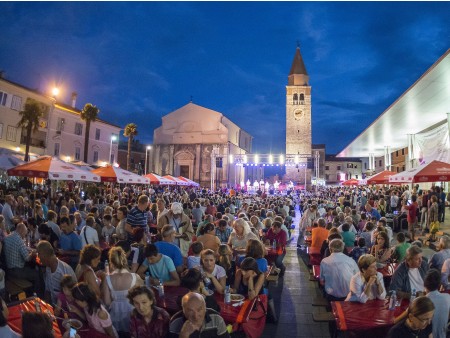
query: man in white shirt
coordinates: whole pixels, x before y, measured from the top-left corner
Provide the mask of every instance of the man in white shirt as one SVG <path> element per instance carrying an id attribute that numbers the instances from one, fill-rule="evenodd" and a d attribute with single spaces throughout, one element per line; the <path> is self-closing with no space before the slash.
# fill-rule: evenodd
<path id="1" fill-rule="evenodd" d="M 7 230 L 11 231 L 15 229 L 14 215 L 12 209 L 13 204 L 14 206 L 14 197 L 11 195 L 7 195 L 5 198 L 5 203 L 2 210 L 2 214 L 4 217 L 6 228 Z"/>
<path id="2" fill-rule="evenodd" d="M 56 212 L 52 211 L 54 210 L 49 210 L 47 215 L 48 219 L 47 224 L 53 231 L 57 236 L 58 238 L 59 239 L 61 235 L 61 230 L 57 223 L 56 225 L 57 216 Z"/>
<path id="3" fill-rule="evenodd" d="M 334 239 L 329 244 L 331 255 L 323 259 L 320 264 L 320 281 L 324 288 L 326 298 L 331 301 L 338 300 L 344 300 L 347 296 L 350 290 L 350 283 L 352 276 L 356 274 L 359 270 L 359 269 L 355 261 L 350 257 L 343 253 L 344 247 L 344 242 L 340 239 Z"/>
<path id="4" fill-rule="evenodd" d="M 84 247 L 88 244 L 93 244 L 99 247 L 99 241 L 98 234 L 97 230 L 94 229 L 95 222 L 95 218 L 91 216 L 88 216 L 86 220 L 86 224 L 84 228 L 82 229 L 80 233 L 80 237 L 82 242 L 82 247 Z"/>

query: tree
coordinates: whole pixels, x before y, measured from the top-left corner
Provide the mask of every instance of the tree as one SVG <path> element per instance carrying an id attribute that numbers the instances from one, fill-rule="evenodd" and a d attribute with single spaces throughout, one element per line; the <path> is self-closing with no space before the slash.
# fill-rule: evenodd
<path id="1" fill-rule="evenodd" d="M 89 163 L 88 160 L 88 156 L 89 138 L 91 122 L 95 122 L 99 113 L 100 112 L 98 108 L 90 103 L 86 103 L 80 115 L 82 120 L 86 122 L 85 138 L 84 147 L 84 162 Z"/>
<path id="2" fill-rule="evenodd" d="M 128 144 L 127 163 L 127 170 L 130 170 L 131 149 L 131 146 L 134 138 L 138 133 L 137 129 L 137 125 L 134 123 L 131 123 L 127 124 L 124 130 L 124 134 L 122 134 L 126 137 L 128 137 Z"/>
<path id="3" fill-rule="evenodd" d="M 44 104 L 33 99 L 28 98 L 25 104 L 25 109 L 18 114 L 22 117 L 16 126 L 26 130 L 26 134 L 25 143 L 26 144 L 24 161 L 27 162 L 29 161 L 29 151 L 33 132 L 37 132 L 39 128 L 39 121 L 48 111 L 49 107 Z"/>

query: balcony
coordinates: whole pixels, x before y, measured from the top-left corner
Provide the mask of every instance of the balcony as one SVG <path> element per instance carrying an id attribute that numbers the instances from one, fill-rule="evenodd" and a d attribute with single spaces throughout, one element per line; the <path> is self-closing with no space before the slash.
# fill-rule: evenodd
<path id="1" fill-rule="evenodd" d="M 41 139 L 31 138 L 30 146 L 38 148 L 46 148 L 45 141 L 46 140 Z M 22 135 L 21 138 L 20 142 L 22 145 L 26 145 L 26 137 Z"/>

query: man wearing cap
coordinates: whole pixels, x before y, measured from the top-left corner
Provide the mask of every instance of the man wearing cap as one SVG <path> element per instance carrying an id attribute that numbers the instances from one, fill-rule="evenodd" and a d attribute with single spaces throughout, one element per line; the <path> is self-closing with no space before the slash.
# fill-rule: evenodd
<path id="1" fill-rule="evenodd" d="M 173 202 L 170 209 L 166 214 L 161 217 L 160 222 L 161 226 L 168 224 L 173 226 L 176 232 L 174 244 L 180 247 L 182 253 L 184 257 L 186 257 L 189 249 L 194 232 L 190 218 L 185 214 L 184 215 L 182 204 L 177 202 Z"/>

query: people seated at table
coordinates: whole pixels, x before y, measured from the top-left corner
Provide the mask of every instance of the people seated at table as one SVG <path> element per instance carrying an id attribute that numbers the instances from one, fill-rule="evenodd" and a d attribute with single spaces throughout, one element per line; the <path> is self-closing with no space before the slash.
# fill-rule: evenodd
<path id="1" fill-rule="evenodd" d="M 102 272 L 94 272 L 100 262 L 101 257 L 101 253 L 100 249 L 96 245 L 89 244 L 84 247 L 80 253 L 80 259 L 75 271 L 76 277 L 79 282 L 85 282 L 96 295 L 97 297 L 101 297 L 101 292 L 100 287 L 102 276 Z"/>
<path id="2" fill-rule="evenodd" d="M 31 312 L 27 311 L 22 313 L 22 338 L 54 338 L 53 327 L 53 323 L 50 317 L 46 313 L 38 312 Z"/>
<path id="3" fill-rule="evenodd" d="M 330 256 L 323 259 L 320 264 L 320 282 L 324 287 L 325 297 L 329 300 L 344 300 L 350 291 L 350 283 L 352 276 L 356 274 L 359 270 L 357 263 L 350 257 L 344 254 L 344 242 L 340 239 L 333 239 L 329 244 L 329 248 L 331 253 Z"/>
<path id="4" fill-rule="evenodd" d="M 361 256 L 369 253 L 369 249 L 367 248 L 365 238 L 361 237 L 357 239 L 357 246 L 354 247 L 351 251 L 349 255 L 357 262 Z"/>
<path id="5" fill-rule="evenodd" d="M 423 281 L 428 270 L 428 265 L 422 259 L 422 249 L 413 244 L 411 247 L 407 249 L 405 260 L 398 266 L 394 272 L 391 280 L 390 289 L 398 292 L 396 297 L 410 299 L 412 290 L 416 290 L 416 292 L 420 292 L 424 291 L 424 286 Z"/>
<path id="6" fill-rule="evenodd" d="M 9 311 L 7 306 L 3 299 L 0 296 L 0 337 L 5 338 L 19 338 L 22 336 L 21 335 L 12 330 L 8 325 L 7 320 L 9 315 Z"/>
<path id="7" fill-rule="evenodd" d="M 449 290 L 450 288 L 450 284 L 449 280 L 450 274 L 450 258 L 445 260 L 441 270 L 442 275 L 441 276 L 441 281 L 442 285 L 445 290 Z"/>
<path id="8" fill-rule="evenodd" d="M 440 271 L 436 269 L 430 269 L 427 273 L 425 277 L 424 283 L 426 296 L 431 299 L 435 307 L 435 310 L 432 321 L 433 333 L 433 338 L 445 338 L 447 331 L 447 327 L 450 311 L 450 295 L 446 293 L 439 292 L 440 285 L 441 275 Z"/>
<path id="9" fill-rule="evenodd" d="M 54 232 L 46 223 L 41 223 L 43 224 L 38 225 L 38 232 L 41 240 L 45 240 L 49 242 L 52 246 L 52 247 L 57 248 L 59 244 L 59 239 L 57 235 Z"/>
<path id="10" fill-rule="evenodd" d="M 119 247 L 123 249 L 127 258 L 128 266 L 131 272 L 137 272 L 139 267 L 145 259 L 144 254 L 144 246 L 138 245 L 134 242 L 132 246 L 128 240 L 118 240 L 114 246 L 115 247 Z"/>
<path id="11" fill-rule="evenodd" d="M 329 231 L 326 228 L 326 222 L 324 218 L 319 218 L 317 221 L 318 227 L 313 228 L 311 232 L 311 247 L 320 248 L 325 240 L 327 239 Z"/>
<path id="12" fill-rule="evenodd" d="M 379 231 L 377 235 L 376 240 L 376 244 L 372 246 L 370 253 L 376 258 L 377 263 L 381 264 L 385 264 L 390 262 L 392 253 L 392 249 L 390 247 L 389 243 L 389 239 L 387 233 L 383 231 Z"/>
<path id="13" fill-rule="evenodd" d="M 200 236 L 196 239 L 203 244 L 203 248 L 205 249 L 209 249 L 213 250 L 216 255 L 221 242 L 220 240 L 216 235 L 216 229 L 214 225 L 215 224 L 209 223 L 202 228 L 200 232 Z"/>
<path id="14" fill-rule="evenodd" d="M 331 253 L 329 247 L 329 243 L 334 239 L 341 239 L 342 241 L 342 237 L 336 227 L 334 227 L 329 230 L 329 234 L 327 240 L 322 243 L 322 246 L 320 252 L 322 259 L 329 256 Z"/>
<path id="15" fill-rule="evenodd" d="M 16 227 L 15 231 L 11 232 L 3 241 L 3 247 L 8 275 L 13 278 L 28 280 L 34 284 L 37 294 L 43 297 L 44 287 L 43 282 L 39 276 L 38 272 L 35 267 L 34 264 L 36 256 L 36 251 L 26 247 L 24 241 L 28 231 L 24 223 L 19 223 Z"/>
<path id="16" fill-rule="evenodd" d="M 132 338 L 145 337 L 164 338 L 167 336 L 169 329 L 170 316 L 165 309 L 156 306 L 156 301 L 155 296 L 152 290 L 145 286 L 135 286 L 129 290 L 127 297 L 130 303 L 135 308 L 131 311 L 129 332 Z"/>
<path id="17" fill-rule="evenodd" d="M 218 256 L 217 265 L 223 267 L 226 273 L 227 278 L 226 283 L 226 285 L 234 285 L 235 276 L 236 272 L 236 263 L 234 259 L 233 261 L 233 254 L 230 248 L 227 244 L 221 244 L 218 251 Z"/>
<path id="18" fill-rule="evenodd" d="M 431 322 L 433 317 L 435 308 L 432 301 L 428 297 L 422 296 L 417 298 L 410 304 L 406 313 L 400 317 L 400 319 L 389 331 L 387 338 L 428 338 L 433 337 L 432 332 L 432 326 Z"/>
<path id="19" fill-rule="evenodd" d="M 174 226 L 170 225 L 171 224 L 166 224 L 161 230 L 162 240 L 154 243 L 158 250 L 158 252 L 171 258 L 175 266 L 178 273 L 181 273 L 184 269 L 182 252 L 178 246 L 174 244 L 177 234 L 175 230 Z"/>
<path id="20" fill-rule="evenodd" d="M 54 312 L 55 316 L 59 317 L 63 317 L 64 314 L 67 314 L 69 318 L 75 318 L 73 319 L 83 320 L 83 318 L 78 316 L 77 313 L 72 311 L 72 307 L 78 307 L 73 297 L 72 292 L 73 287 L 77 284 L 76 278 L 74 276 L 67 274 L 69 275 L 63 275 L 60 281 L 60 291 L 57 296 L 56 304 L 54 307 Z M 80 311 L 83 309 L 79 308 L 77 309 Z"/>
<path id="21" fill-rule="evenodd" d="M 73 267 L 77 265 L 80 253 L 82 246 L 81 240 L 78 234 L 74 230 L 75 224 L 71 223 L 68 217 L 62 217 L 60 223 L 61 221 L 61 229 L 62 231 L 59 242 L 59 249 L 57 249 L 57 254 L 61 256 L 67 257 L 69 264 Z"/>
<path id="22" fill-rule="evenodd" d="M 195 292 L 190 292 L 182 298 L 182 310 L 177 313 L 171 318 L 169 328 L 169 333 L 168 337 L 179 337 L 181 338 L 196 337 L 200 336 L 200 330 L 201 332 L 201 337 L 214 337 L 223 338 L 230 337 L 225 323 L 222 317 L 216 311 L 207 308 L 203 296 Z"/>
<path id="23" fill-rule="evenodd" d="M 45 295 L 44 299 L 51 304 L 55 304 L 57 300 L 58 293 L 61 291 L 60 286 L 61 278 L 65 275 L 70 275 L 76 278 L 75 274 L 72 268 L 66 263 L 58 259 L 56 256 L 53 248 L 49 242 L 42 239 L 38 244 L 36 249 L 40 262 L 42 266 L 46 267 L 44 275 L 45 291 Z"/>
<path id="24" fill-rule="evenodd" d="M 157 247 L 153 244 L 147 244 L 144 249 L 144 255 L 146 259 L 143 262 L 138 271 L 139 276 L 144 280 L 148 271 L 151 285 L 159 285 L 160 281 L 165 285 L 171 285 L 178 286 L 180 283 L 180 279 L 173 262 L 171 258 L 160 253 L 158 251 Z"/>
<path id="25" fill-rule="evenodd" d="M 286 254 L 286 247 L 287 239 L 286 234 L 281 228 L 282 224 L 278 221 L 274 221 L 271 228 L 267 233 L 264 238 L 265 243 L 273 246 L 276 240 L 276 245 L 277 255 L 275 261 L 276 267 L 280 269 L 279 277 L 283 277 L 286 269 L 283 263 L 284 258 Z"/>
<path id="26" fill-rule="evenodd" d="M 406 237 L 404 233 L 400 232 L 396 235 L 396 237 L 398 244 L 394 247 L 392 257 L 393 261 L 400 263 L 405 259 L 407 249 L 412 245 L 406 241 Z"/>
<path id="27" fill-rule="evenodd" d="M 84 310 L 78 313 L 76 309 L 73 309 L 80 317 L 85 318 L 89 325 L 89 327 L 99 332 L 107 335 L 111 337 L 118 338 L 117 332 L 112 323 L 111 316 L 101 302 L 100 299 L 91 289 L 86 283 L 82 282 L 77 284 L 72 290 L 72 293 L 76 303 Z"/>
<path id="28" fill-rule="evenodd" d="M 354 248 L 355 242 L 355 233 L 351 231 L 350 230 L 350 226 L 348 223 L 344 223 L 343 225 L 342 223 L 342 230 L 341 235 L 345 245 L 345 248 L 347 251 L 348 252 Z"/>
<path id="29" fill-rule="evenodd" d="M 386 292 L 383 279 L 383 275 L 377 271 L 376 261 L 375 257 L 369 254 L 364 254 L 359 258 L 358 263 L 359 272 L 352 276 L 350 283 L 350 291 L 345 301 L 351 301 L 365 303 L 369 300 L 376 299 L 385 299 L 386 295 Z"/>
<path id="30" fill-rule="evenodd" d="M 104 304 L 109 310 L 113 325 L 118 332 L 129 332 L 130 314 L 132 308 L 127 299 L 128 290 L 136 285 L 143 285 L 143 280 L 135 273 L 131 273 L 129 270 L 126 255 L 122 248 L 118 247 L 112 247 L 108 254 L 110 274 L 106 276 L 101 285 L 101 298 Z"/>
<path id="31" fill-rule="evenodd" d="M 224 268 L 217 264 L 216 263 L 216 256 L 214 252 L 210 249 L 206 249 L 201 252 L 201 271 L 207 281 L 209 280 L 209 283 L 205 283 L 205 287 L 213 291 L 223 294 L 225 290 L 227 276 Z"/>
<path id="32" fill-rule="evenodd" d="M 255 259 L 250 257 L 247 257 L 242 261 L 239 269 L 237 270 L 233 289 L 236 293 L 244 295 L 250 299 L 254 299 L 257 295 L 263 293 L 263 286 L 265 277 L 263 273 L 259 270 L 258 265 Z"/>
<path id="33" fill-rule="evenodd" d="M 113 236 L 115 233 L 115 229 L 113 225 L 112 224 L 112 216 L 108 214 L 107 214 L 103 216 L 102 239 L 105 240 L 109 244 L 113 238 Z"/>
<path id="34" fill-rule="evenodd" d="M 441 271 L 445 260 L 449 258 L 450 258 L 450 236 L 446 235 L 444 235 L 440 237 L 439 242 L 437 248 L 438 252 L 434 253 L 431 257 L 429 261 L 429 269 L 433 268 L 437 269 Z"/>
<path id="35" fill-rule="evenodd" d="M 368 218 L 375 217 L 377 221 L 381 218 L 381 216 L 377 209 L 373 207 L 370 203 L 366 203 L 365 207 L 365 211 L 366 215 Z"/>
<path id="36" fill-rule="evenodd" d="M 186 271 L 183 275 L 181 279 L 181 286 L 187 289 L 192 292 L 196 292 L 200 294 L 205 298 L 206 306 L 208 308 L 210 308 L 220 313 L 221 309 L 216 300 L 212 291 L 208 289 L 206 289 L 203 281 L 202 274 L 198 269 L 193 268 Z M 181 305 L 181 296 L 179 305 Z"/>

